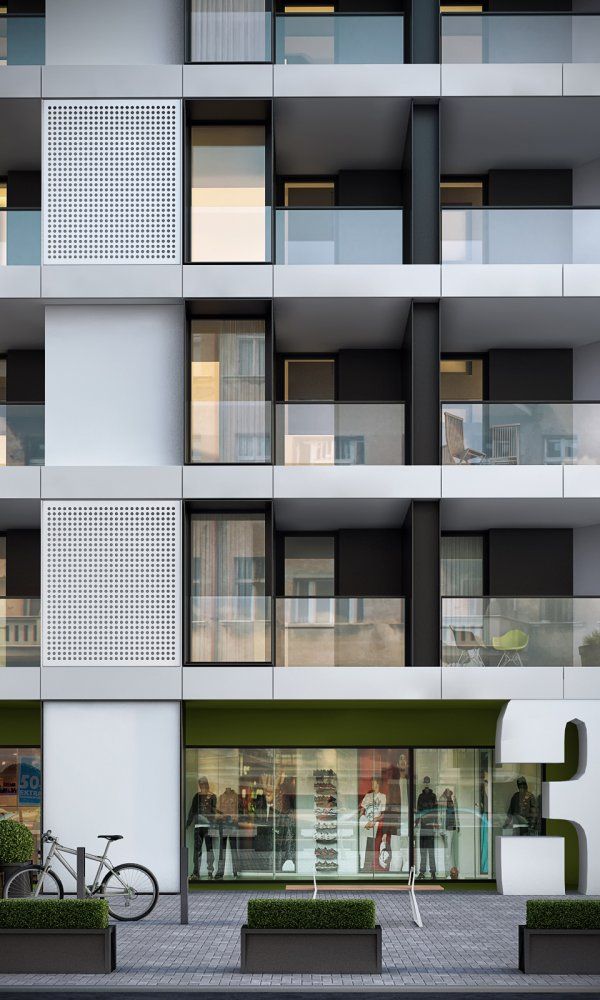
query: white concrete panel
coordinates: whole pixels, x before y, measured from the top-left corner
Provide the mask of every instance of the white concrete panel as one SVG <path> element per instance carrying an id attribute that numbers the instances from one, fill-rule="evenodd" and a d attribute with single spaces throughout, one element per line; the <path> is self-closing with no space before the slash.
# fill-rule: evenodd
<path id="1" fill-rule="evenodd" d="M 182 290 L 182 267 L 177 264 L 133 265 L 116 264 L 80 265 L 65 265 L 55 264 L 42 267 L 41 285 L 43 298 L 95 299 L 132 298 L 156 299 L 181 298 Z"/>
<path id="2" fill-rule="evenodd" d="M 40 667 L 11 667 L 0 670 L 0 701 L 29 700 L 40 700 Z"/>
<path id="3" fill-rule="evenodd" d="M 600 264 L 564 264 L 564 296 L 585 297 L 590 296 L 597 297 L 600 285 Z"/>
<path id="4" fill-rule="evenodd" d="M 367 498 L 371 497 L 390 498 L 412 498 L 427 499 L 440 497 L 440 466 L 295 466 L 285 467 L 277 466 L 274 470 L 274 497 L 279 498 Z"/>
<path id="5" fill-rule="evenodd" d="M 41 484 L 40 467 L 0 467 L 0 498 L 5 499 L 39 499 L 41 495 Z"/>
<path id="6" fill-rule="evenodd" d="M 596 63 L 569 63 L 563 65 L 563 96 L 600 96 L 600 65 Z"/>
<path id="7" fill-rule="evenodd" d="M 274 93 L 275 97 L 420 97 L 440 97 L 440 68 L 438 64 L 374 65 L 353 64 L 343 65 L 290 65 L 274 66 Z"/>
<path id="8" fill-rule="evenodd" d="M 33 265 L 9 265 L 0 267 L 0 298 L 40 298 L 41 292 L 41 267 Z"/>
<path id="9" fill-rule="evenodd" d="M 100 833 L 119 833 L 125 838 L 110 846 L 112 864 L 133 860 L 148 867 L 156 874 L 161 892 L 177 892 L 179 887 L 180 791 L 180 707 L 178 702 L 56 702 L 43 703 L 44 756 L 43 808 L 45 828 L 50 828 L 68 847 L 81 845 L 100 852 L 105 842 L 97 839 Z"/>
<path id="10" fill-rule="evenodd" d="M 271 666 L 263 667 L 255 666 L 233 667 L 214 665 L 216 666 L 192 666 L 183 668 L 183 700 L 227 700 L 233 697 L 237 700 L 271 700 L 273 696 L 273 670 Z"/>
<path id="11" fill-rule="evenodd" d="M 182 466 L 143 467 L 123 466 L 102 466 L 96 467 L 74 466 L 52 466 L 42 469 L 42 496 L 46 499 L 180 499 L 182 495 Z"/>
<path id="12" fill-rule="evenodd" d="M 513 64 L 446 64 L 441 67 L 441 96 L 492 96 L 496 97 L 529 96 L 562 96 L 562 64 L 532 64 L 517 63 Z"/>
<path id="13" fill-rule="evenodd" d="M 453 264 L 441 266 L 442 295 L 446 297 L 538 297 L 561 296 L 563 292 L 563 269 L 561 264 L 492 264 L 470 265 Z"/>
<path id="14" fill-rule="evenodd" d="M 274 700 L 307 700 L 322 699 L 363 701 L 382 698 L 402 700 L 437 699 L 441 698 L 441 667 L 402 667 L 398 668 L 360 667 L 347 667 L 339 666 L 328 668 L 317 667 L 295 668 L 274 668 Z"/>
<path id="15" fill-rule="evenodd" d="M 183 96 L 194 98 L 227 98 L 238 97 L 271 98 L 273 94 L 273 66 L 269 64 L 262 65 L 226 64 L 211 64 L 209 65 L 184 65 L 183 70 Z"/>
<path id="16" fill-rule="evenodd" d="M 102 4 L 95 0 L 46 0 L 46 64 L 71 65 L 74 61 L 79 65 L 144 65 L 182 63 L 184 59 L 184 0 L 103 0 Z"/>
<path id="17" fill-rule="evenodd" d="M 600 497 L 600 465 L 566 465 L 564 468 L 564 496 L 570 498 L 596 498 Z"/>
<path id="18" fill-rule="evenodd" d="M 442 698 L 449 700 L 455 699 L 466 700 L 508 700 L 514 698 L 524 699 L 535 698 L 559 699 L 563 697 L 563 667 L 534 668 L 512 667 L 465 667 L 455 666 L 442 669 Z"/>
<path id="19" fill-rule="evenodd" d="M 76 65 L 78 66 L 47 66 L 42 69 L 42 97 L 47 98 L 78 98 L 97 99 L 117 97 L 126 98 L 176 98 L 182 96 L 182 69 L 181 65 L 117 66 Z"/>
<path id="20" fill-rule="evenodd" d="M 20 97 L 39 98 L 41 94 L 41 66 L 6 66 L 2 65 L 0 69 L 0 98 Z"/>
<path id="21" fill-rule="evenodd" d="M 565 895 L 564 857 L 565 853 L 564 839 L 560 837 L 540 837 L 530 838 L 496 836 L 495 841 L 495 869 L 499 893 L 506 895 L 526 896 Z"/>
<path id="22" fill-rule="evenodd" d="M 42 667 L 41 672 L 41 696 L 42 700 L 77 701 L 115 701 L 136 700 L 149 701 L 180 700 L 182 691 L 181 667 L 133 667 L 135 668 L 74 666 L 72 667 Z"/>
<path id="23" fill-rule="evenodd" d="M 183 459 L 184 321 L 182 307 L 161 305 L 47 306 L 46 311 L 45 360 L 46 364 L 46 465 L 73 466 L 163 466 L 180 465 Z"/>
<path id="24" fill-rule="evenodd" d="M 273 267 L 269 264 L 241 264 L 237 265 L 225 264 L 192 264 L 183 266 L 183 298 L 271 298 L 273 293 Z"/>
<path id="25" fill-rule="evenodd" d="M 442 466 L 442 498 L 544 498 L 548 497 L 563 498 L 563 466 Z"/>
<path id="26" fill-rule="evenodd" d="M 272 499 L 273 494 L 273 466 L 183 466 L 183 498 L 217 499 L 244 498 Z"/>
<path id="27" fill-rule="evenodd" d="M 588 668 L 572 667 L 565 670 L 564 679 L 564 698 L 574 700 L 574 699 L 593 700 L 600 699 L 600 668 Z"/>
<path id="28" fill-rule="evenodd" d="M 276 265 L 274 269 L 274 295 L 278 298 L 324 297 L 328 298 L 381 297 L 416 298 L 440 297 L 440 265 L 393 265 Z"/>

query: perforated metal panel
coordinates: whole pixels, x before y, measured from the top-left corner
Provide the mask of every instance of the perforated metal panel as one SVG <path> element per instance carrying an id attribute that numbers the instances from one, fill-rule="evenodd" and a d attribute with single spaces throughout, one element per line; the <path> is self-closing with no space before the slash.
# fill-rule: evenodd
<path id="1" fill-rule="evenodd" d="M 43 666 L 180 665 L 180 505 L 175 502 L 46 502 L 43 506 Z"/>
<path id="2" fill-rule="evenodd" d="M 44 263 L 180 263 L 180 101 L 115 100 L 110 101 L 46 101 L 44 107 Z"/>

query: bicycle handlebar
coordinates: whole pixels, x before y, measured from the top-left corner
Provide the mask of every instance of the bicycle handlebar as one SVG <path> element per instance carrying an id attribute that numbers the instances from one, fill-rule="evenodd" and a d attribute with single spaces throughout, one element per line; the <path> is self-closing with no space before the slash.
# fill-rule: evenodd
<path id="1" fill-rule="evenodd" d="M 41 838 L 41 842 L 44 843 L 52 842 L 56 842 L 58 838 L 52 836 L 52 830 L 48 830 L 44 832 Z"/>

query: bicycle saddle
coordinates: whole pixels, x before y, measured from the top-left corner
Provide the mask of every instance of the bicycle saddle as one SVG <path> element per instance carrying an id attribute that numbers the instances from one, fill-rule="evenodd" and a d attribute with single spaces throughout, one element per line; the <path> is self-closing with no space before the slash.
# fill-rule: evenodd
<path id="1" fill-rule="evenodd" d="M 110 842 L 116 841 L 124 838 L 122 835 L 117 835 L 113 834 L 111 835 L 106 834 L 104 835 L 98 835 L 98 839 L 105 839 Z"/>

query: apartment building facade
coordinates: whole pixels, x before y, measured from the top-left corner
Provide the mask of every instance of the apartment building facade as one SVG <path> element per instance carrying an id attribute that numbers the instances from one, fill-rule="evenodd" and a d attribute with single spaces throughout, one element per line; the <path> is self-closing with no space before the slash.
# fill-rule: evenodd
<path id="1" fill-rule="evenodd" d="M 148 864 L 165 892 L 178 892 L 180 846 L 187 845 L 191 881 L 207 881 L 406 880 L 411 866 L 425 879 L 492 882 L 506 893 L 600 892 L 600 848 L 594 778 L 600 766 L 600 222 L 600 1 L 519 2 L 207 0 L 12 0 L 0 12 L 0 476 L 0 611 L 0 814 L 91 848 L 99 832 L 123 833 L 113 856 Z"/>

